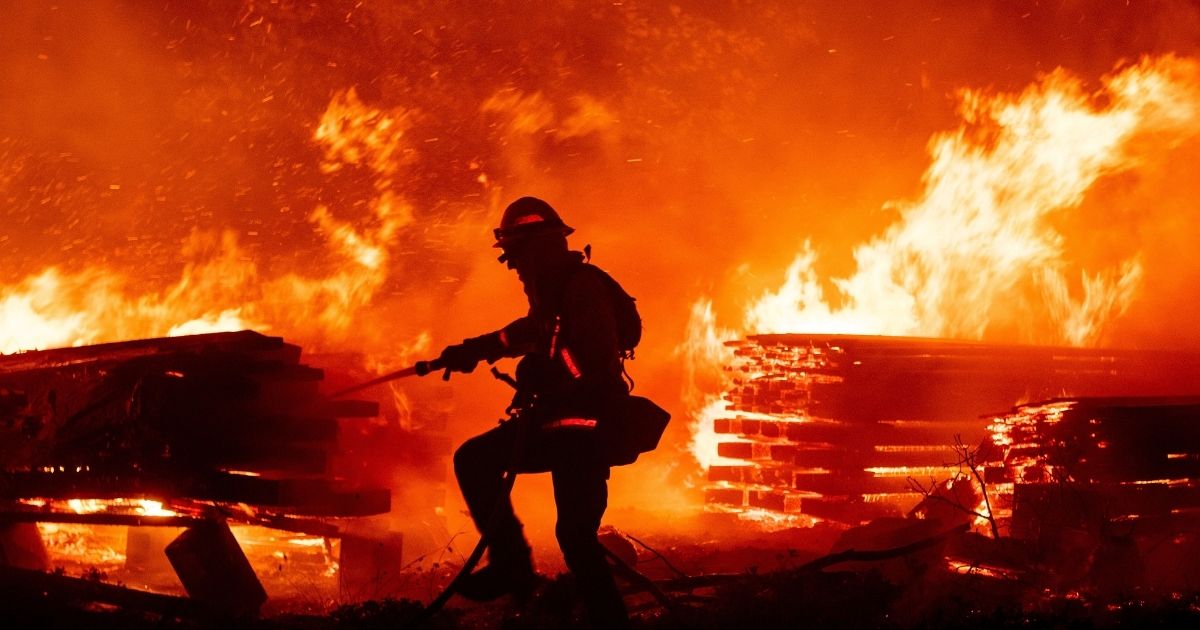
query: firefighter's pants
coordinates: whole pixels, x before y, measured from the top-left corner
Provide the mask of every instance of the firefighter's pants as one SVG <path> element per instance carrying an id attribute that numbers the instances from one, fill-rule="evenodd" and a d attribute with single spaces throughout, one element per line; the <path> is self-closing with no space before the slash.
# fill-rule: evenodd
<path id="1" fill-rule="evenodd" d="M 596 455 L 590 430 L 576 426 L 548 430 L 533 426 L 525 431 L 521 458 L 514 465 L 518 473 L 551 472 L 557 512 L 556 535 L 567 566 L 574 575 L 592 623 L 597 627 L 624 627 L 628 625 L 627 613 L 615 584 L 602 547 L 597 539 L 597 531 L 607 504 L 608 466 Z M 528 562 L 530 551 L 509 497 L 502 492 L 502 475 L 512 462 L 512 454 L 520 432 L 516 421 L 509 422 L 468 440 L 456 452 L 454 458 L 455 471 L 461 491 L 477 527 L 482 531 L 493 518 L 489 555 L 491 563 Z"/>

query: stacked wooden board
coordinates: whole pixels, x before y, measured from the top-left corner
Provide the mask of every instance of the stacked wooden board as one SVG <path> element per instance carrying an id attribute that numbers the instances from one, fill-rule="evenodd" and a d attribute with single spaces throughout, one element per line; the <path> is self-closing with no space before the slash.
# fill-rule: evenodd
<path id="1" fill-rule="evenodd" d="M 227 524 L 233 522 L 336 538 L 367 539 L 344 531 L 353 522 L 324 519 L 387 514 L 392 496 L 381 475 L 369 476 L 362 462 L 346 463 L 367 439 L 365 430 L 342 431 L 343 425 L 379 415 L 377 401 L 332 399 L 323 393 L 324 371 L 301 363 L 301 349 L 278 338 L 247 331 L 116 343 L 0 356 L 0 577 L 48 584 L 57 591 L 76 594 L 85 580 L 32 572 L 49 570 L 48 556 L 35 522 L 186 529 L 165 546 L 165 555 L 193 602 L 224 615 L 255 615 L 268 596 Z M 176 608 L 177 604 L 148 595 L 111 589 L 86 589 L 96 600 L 113 604 Z M 353 577 L 372 561 L 353 551 L 378 545 L 350 544 L 339 559 Z M 441 440 L 413 439 L 411 451 L 433 462 Z M 397 535 L 385 531 L 381 540 L 398 549 Z"/>
<path id="2" fill-rule="evenodd" d="M 910 477 L 926 485 L 957 473 L 956 436 L 969 446 L 979 444 L 988 434 L 988 421 L 981 415 L 1027 400 L 1043 400 L 1063 395 L 1104 396 L 1139 395 L 1166 396 L 1196 392 L 1200 371 L 1200 355 L 1192 353 L 1012 346 L 935 339 L 822 335 L 763 335 L 732 343 L 735 359 L 729 367 L 731 385 L 724 395 L 724 410 L 713 424 L 721 463 L 709 467 L 706 500 L 710 510 L 740 513 L 759 512 L 771 516 L 858 522 L 908 509 L 919 498 L 910 485 Z"/>
<path id="3" fill-rule="evenodd" d="M 387 512 L 390 498 L 386 488 L 354 488 L 333 476 L 332 461 L 338 447 L 339 424 L 345 419 L 377 416 L 379 409 L 375 402 L 331 400 L 318 392 L 324 372 L 300 363 L 301 349 L 278 338 L 247 331 L 136 341 L 0 356 L 0 500 L 145 497 L 168 501 L 191 500 L 248 504 L 293 515 L 356 516 Z"/>
<path id="4" fill-rule="evenodd" d="M 1200 397 L 1129 397 L 1121 398 L 1069 398 L 1024 405 L 991 418 L 993 456 L 985 465 L 985 478 L 1000 526 L 1016 537 L 1034 539 L 1065 529 L 1096 533 L 1113 531 L 1113 523 L 1137 523 L 1143 530 L 1152 522 L 1200 522 Z"/>

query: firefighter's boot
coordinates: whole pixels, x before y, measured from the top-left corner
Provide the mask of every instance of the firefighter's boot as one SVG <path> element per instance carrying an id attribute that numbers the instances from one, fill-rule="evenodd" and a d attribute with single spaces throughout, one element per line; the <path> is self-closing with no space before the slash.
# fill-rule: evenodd
<path id="1" fill-rule="evenodd" d="M 520 602 L 528 600 L 534 589 L 537 577 L 532 564 L 530 548 L 526 545 L 516 548 L 494 549 L 489 552 L 489 565 L 463 578 L 456 590 L 461 596 L 474 601 L 490 601 L 505 595 L 511 595 Z"/>

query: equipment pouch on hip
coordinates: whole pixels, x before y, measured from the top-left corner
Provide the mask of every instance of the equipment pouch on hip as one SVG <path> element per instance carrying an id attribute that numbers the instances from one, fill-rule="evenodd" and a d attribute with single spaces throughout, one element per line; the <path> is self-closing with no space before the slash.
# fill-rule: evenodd
<path id="1" fill-rule="evenodd" d="M 619 466 L 633 463 L 641 453 L 652 451 L 656 448 L 670 418 L 670 414 L 650 400 L 640 396 L 626 396 L 610 404 L 597 423 L 596 436 L 602 453 L 610 466 Z"/>

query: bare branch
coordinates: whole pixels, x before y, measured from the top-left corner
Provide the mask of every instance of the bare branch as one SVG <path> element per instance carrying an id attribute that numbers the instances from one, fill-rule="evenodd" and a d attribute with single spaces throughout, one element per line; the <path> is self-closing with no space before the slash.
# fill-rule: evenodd
<path id="1" fill-rule="evenodd" d="M 635 542 L 653 554 L 657 558 L 663 561 L 666 566 L 679 577 L 684 578 L 688 575 L 679 569 L 664 556 L 656 550 L 641 540 L 627 533 L 622 534 Z"/>
<path id="2" fill-rule="evenodd" d="M 955 448 L 959 453 L 961 461 L 965 463 L 979 485 L 987 514 L 982 516 L 988 521 L 994 539 L 1000 539 L 998 527 L 992 511 L 988 489 L 976 462 L 976 451 L 970 449 L 963 443 L 961 434 L 955 434 Z"/>
<path id="3" fill-rule="evenodd" d="M 978 485 L 983 498 L 986 513 L 978 512 L 974 506 L 964 505 L 957 495 L 952 499 L 937 493 L 938 484 L 931 478 L 928 487 L 912 477 L 907 478 L 908 485 L 913 490 L 921 494 L 927 499 L 942 503 L 972 516 L 986 520 L 989 524 L 993 537 L 997 539 L 1000 537 L 997 523 L 993 515 L 987 486 L 980 471 L 977 459 L 977 453 L 964 444 L 960 434 L 956 434 L 953 448 L 957 458 L 956 464 L 959 469 L 948 482 L 948 487 L 963 481 L 972 481 Z"/>

